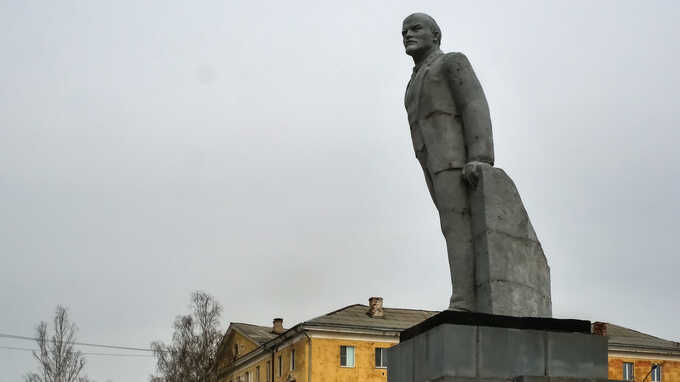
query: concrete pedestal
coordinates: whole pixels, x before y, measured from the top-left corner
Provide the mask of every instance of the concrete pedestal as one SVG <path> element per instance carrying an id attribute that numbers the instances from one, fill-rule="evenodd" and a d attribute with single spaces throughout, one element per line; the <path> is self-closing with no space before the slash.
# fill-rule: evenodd
<path id="1" fill-rule="evenodd" d="M 490 314 L 516 316 L 552 317 L 550 282 L 550 271 L 547 261 L 519 194 L 512 180 L 502 169 L 494 167 L 483 167 L 480 172 L 478 183 L 469 189 L 470 206 L 475 257 L 475 287 L 476 311 Z"/>
<path id="2" fill-rule="evenodd" d="M 401 343 L 390 349 L 388 355 L 388 382 L 424 382 L 428 381 L 455 382 L 505 382 L 509 381 L 524 382 L 576 382 L 607 381 L 607 337 L 590 334 L 589 321 L 542 318 L 524 318 L 476 313 L 445 311 L 401 333 Z"/>

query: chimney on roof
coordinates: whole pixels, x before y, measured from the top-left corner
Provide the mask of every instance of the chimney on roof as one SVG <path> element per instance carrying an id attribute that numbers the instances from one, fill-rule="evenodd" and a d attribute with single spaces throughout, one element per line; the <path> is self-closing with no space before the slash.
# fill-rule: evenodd
<path id="1" fill-rule="evenodd" d="M 283 319 L 281 318 L 274 318 L 273 321 L 273 325 L 272 332 L 276 334 L 281 334 L 286 331 L 285 330 L 283 326 Z"/>
<path id="2" fill-rule="evenodd" d="M 383 304 L 383 298 L 381 297 L 370 297 L 369 300 L 369 309 L 367 313 L 369 317 L 374 318 L 380 318 L 384 317 Z"/>
<path id="3" fill-rule="evenodd" d="M 594 322 L 592 325 L 592 333 L 596 335 L 605 336 L 607 336 L 607 323 L 603 322 Z"/>

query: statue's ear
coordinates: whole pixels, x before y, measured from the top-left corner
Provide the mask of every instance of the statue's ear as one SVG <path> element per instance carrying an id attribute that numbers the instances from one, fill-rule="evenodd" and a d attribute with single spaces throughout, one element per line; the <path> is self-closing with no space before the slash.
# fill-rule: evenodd
<path id="1" fill-rule="evenodd" d="M 441 41 L 441 34 L 440 32 L 435 30 L 434 32 L 433 30 L 433 35 L 435 38 L 433 42 L 439 45 Z"/>

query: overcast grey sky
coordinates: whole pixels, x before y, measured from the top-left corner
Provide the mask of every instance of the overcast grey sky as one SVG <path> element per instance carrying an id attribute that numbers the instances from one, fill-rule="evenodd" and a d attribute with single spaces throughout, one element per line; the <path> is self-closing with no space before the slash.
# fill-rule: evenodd
<path id="1" fill-rule="evenodd" d="M 0 8 L 0 332 L 31 336 L 38 321 L 50 319 L 57 303 L 69 306 L 81 341 L 145 347 L 153 340 L 170 338 L 173 316 L 187 311 L 190 291 L 201 289 L 212 293 L 225 307 L 223 329 L 231 320 L 267 325 L 278 315 L 287 326 L 352 303 L 365 303 L 370 295 L 384 296 L 386 306 L 438 310 L 446 308 L 450 291 L 449 270 L 437 216 L 412 149 L 402 98 L 413 64 L 400 43 L 401 20 L 414 11 L 430 12 L 443 28 L 443 50 L 465 52 L 485 89 L 492 113 L 497 164 L 515 180 L 551 266 L 554 316 L 608 321 L 677 341 L 680 293 L 677 287 L 680 198 L 678 69 L 680 3 L 672 1 L 420 1 L 271 1 L 4 1 Z M 154 366 L 151 358 L 89 356 L 86 373 L 99 381 L 146 381 Z M 0 349 L 0 381 L 17 381 L 36 366 L 29 352 Z M 31 342 L 0 339 L 0 346 L 33 347 Z"/>

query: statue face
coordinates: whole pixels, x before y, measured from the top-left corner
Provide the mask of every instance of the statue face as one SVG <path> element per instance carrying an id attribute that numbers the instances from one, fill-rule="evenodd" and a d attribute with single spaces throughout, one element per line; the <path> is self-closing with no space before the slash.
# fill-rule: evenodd
<path id="1" fill-rule="evenodd" d="M 404 20 L 402 31 L 402 36 L 406 54 L 413 56 L 413 55 L 425 53 L 435 47 L 437 38 L 433 32 L 428 20 L 418 15 L 411 15 Z"/>

